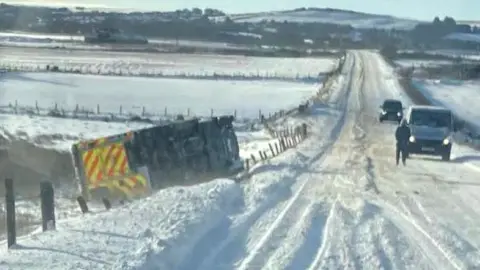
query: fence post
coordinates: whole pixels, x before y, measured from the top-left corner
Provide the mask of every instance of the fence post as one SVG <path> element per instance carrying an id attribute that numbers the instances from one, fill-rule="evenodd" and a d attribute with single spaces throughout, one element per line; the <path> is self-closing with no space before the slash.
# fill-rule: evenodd
<path id="1" fill-rule="evenodd" d="M 82 196 L 78 196 L 77 198 L 77 202 L 78 202 L 80 207 L 83 214 L 88 213 L 89 211 L 87 204 L 85 200 Z"/>
<path id="2" fill-rule="evenodd" d="M 13 180 L 9 178 L 8 178 L 6 179 L 5 180 L 5 188 L 6 194 L 5 198 L 6 206 L 6 220 L 7 234 L 8 242 L 7 240 L 8 248 L 9 248 L 16 244 L 16 225 L 15 202 L 15 197 L 14 193 Z"/>
<path id="3" fill-rule="evenodd" d="M 110 201 L 106 198 L 102 198 L 102 201 L 104 205 L 106 210 L 110 210 L 111 209 L 111 205 Z"/>
<path id="4" fill-rule="evenodd" d="M 288 148 L 287 147 L 285 140 L 286 137 L 282 137 L 280 143 L 281 141 L 281 147 L 282 151 L 284 151 Z"/>
<path id="5" fill-rule="evenodd" d="M 254 164 L 256 163 L 256 159 L 254 155 L 252 154 L 251 153 L 251 158 Z"/>
<path id="6" fill-rule="evenodd" d="M 275 155 L 274 149 L 273 148 L 271 144 L 269 142 L 269 147 L 271 151 L 272 155 L 273 158 Z"/>
<path id="7" fill-rule="evenodd" d="M 145 116 L 146 110 L 144 106 L 142 108 L 142 116 Z"/>
<path id="8" fill-rule="evenodd" d="M 119 113 L 121 116 L 123 112 L 123 108 L 122 105 L 120 105 Z"/>
<path id="9" fill-rule="evenodd" d="M 261 159 L 261 160 L 265 160 L 265 159 L 261 150 L 259 150 L 259 155 Z"/>
<path id="10" fill-rule="evenodd" d="M 101 105 L 97 104 L 97 114 L 100 114 L 100 106 Z"/>
<path id="11" fill-rule="evenodd" d="M 279 153 L 280 155 L 279 146 L 278 148 L 278 144 L 279 143 L 275 142 L 275 147 L 277 156 Z"/>
<path id="12" fill-rule="evenodd" d="M 46 181 L 41 183 L 41 194 L 40 192 L 41 200 L 42 225 L 42 229 L 44 232 L 50 229 L 55 230 L 56 227 L 55 220 L 54 191 L 52 183 Z"/>

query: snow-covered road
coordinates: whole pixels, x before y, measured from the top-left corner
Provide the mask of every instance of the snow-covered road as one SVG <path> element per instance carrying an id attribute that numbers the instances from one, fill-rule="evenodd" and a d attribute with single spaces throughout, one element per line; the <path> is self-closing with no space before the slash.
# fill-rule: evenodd
<path id="1" fill-rule="evenodd" d="M 15 269 L 27 266 L 33 269 L 173 269 L 181 270 L 272 269 L 480 269 L 480 210 L 478 167 L 466 162 L 454 145 L 455 158 L 450 162 L 414 157 L 407 161 L 407 166 L 396 166 L 394 160 L 394 125 L 377 121 L 378 107 L 385 98 L 398 98 L 410 104 L 394 77 L 393 71 L 378 54 L 364 51 L 348 52 L 344 68 L 326 105 L 316 105 L 314 114 L 305 120 L 310 124 L 312 134 L 304 143 L 265 164 L 253 166 L 251 179 L 240 186 L 229 182 L 211 183 L 184 191 L 162 191 L 145 203 L 140 202 L 108 214 L 87 217 L 83 223 L 65 222 L 57 233 L 38 234 L 30 239 L 22 240 L 18 249 L 0 253 L 0 266 L 7 265 Z M 84 233 L 81 239 L 69 230 L 94 230 L 98 226 L 108 231 L 108 236 Z M 113 234 L 128 235 L 128 240 L 112 239 Z M 206 187 L 214 191 L 199 193 L 191 194 Z M 132 221 L 136 215 L 144 218 L 146 222 Z M 174 196 L 178 192 L 179 200 L 163 199 Z M 190 206 L 187 200 L 190 195 L 195 199 Z M 202 196 L 208 196 L 204 203 L 200 203 Z M 161 231 L 167 227 L 169 234 Z M 158 210 L 151 206 L 154 201 Z M 43 248 L 28 248 L 39 245 Z"/>
<path id="2" fill-rule="evenodd" d="M 220 237 L 210 239 L 209 246 L 216 247 L 199 261 L 189 261 L 188 266 L 182 269 L 304 269 L 472 269 L 480 267 L 480 255 L 477 250 L 480 243 L 480 228 L 476 225 L 480 220 L 479 201 L 475 196 L 480 190 L 480 182 L 475 171 L 461 163 L 443 163 L 436 160 L 410 159 L 406 167 L 396 167 L 394 162 L 393 135 L 395 125 L 379 124 L 377 120 L 377 108 L 385 98 L 400 98 L 408 103 L 386 63 L 377 54 L 366 52 L 349 53 L 344 72 L 346 77 L 342 95 L 337 95 L 338 99 L 333 101 L 342 114 L 337 123 L 331 126 L 330 136 L 319 138 L 318 143 L 309 145 L 310 149 L 299 149 L 296 157 L 302 159 L 301 166 L 292 163 L 290 169 L 295 171 L 295 181 L 286 200 L 278 200 L 276 205 L 260 214 L 254 211 L 234 220 L 239 223 Z"/>

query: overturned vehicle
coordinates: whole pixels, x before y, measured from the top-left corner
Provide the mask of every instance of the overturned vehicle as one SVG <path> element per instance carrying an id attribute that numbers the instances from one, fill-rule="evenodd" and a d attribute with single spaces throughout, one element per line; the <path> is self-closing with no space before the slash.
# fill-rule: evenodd
<path id="1" fill-rule="evenodd" d="M 98 139 L 78 142 L 72 146 L 72 154 L 76 177 L 84 197 L 88 199 L 104 197 L 115 198 L 131 198 L 145 195 L 155 190 L 171 186 L 195 184 L 209 180 L 216 177 L 226 177 L 243 168 L 239 155 L 239 148 L 237 138 L 233 128 L 233 116 L 223 116 L 204 120 L 195 119 L 170 123 Z"/>

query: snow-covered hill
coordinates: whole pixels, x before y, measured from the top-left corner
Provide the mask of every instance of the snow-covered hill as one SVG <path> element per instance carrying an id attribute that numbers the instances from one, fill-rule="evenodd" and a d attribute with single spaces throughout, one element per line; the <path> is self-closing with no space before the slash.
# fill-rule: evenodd
<path id="1" fill-rule="evenodd" d="M 302 23 L 328 23 L 346 25 L 351 25 L 355 28 L 376 28 L 389 29 L 393 28 L 398 29 L 413 29 L 420 21 L 409 19 L 399 18 L 391 16 L 385 15 L 370 14 L 344 10 L 332 9 L 304 9 L 299 10 L 279 11 L 244 14 L 233 14 L 228 16 L 235 22 L 260 22 L 264 20 L 269 21 L 273 20 L 280 22 L 284 21 Z M 225 19 L 222 17 L 218 17 L 215 19 L 220 20 Z"/>

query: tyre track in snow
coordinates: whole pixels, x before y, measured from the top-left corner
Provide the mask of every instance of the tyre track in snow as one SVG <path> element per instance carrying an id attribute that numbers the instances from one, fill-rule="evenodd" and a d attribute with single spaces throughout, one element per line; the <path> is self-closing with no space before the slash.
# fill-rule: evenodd
<path id="1" fill-rule="evenodd" d="M 288 215 L 288 213 L 299 213 L 297 209 L 301 209 L 300 205 L 292 207 L 298 203 L 297 200 L 319 200 L 323 195 L 314 192 L 319 190 L 319 181 L 324 182 L 322 178 L 318 179 L 318 174 L 313 178 L 309 178 L 301 188 L 297 194 L 299 198 L 293 198 L 291 202 L 284 211 L 278 217 L 267 232 L 263 236 L 259 242 L 250 253 L 242 262 L 237 269 L 243 270 L 250 269 L 260 269 L 267 266 L 266 268 L 269 269 L 268 265 L 282 265 L 283 263 L 279 255 L 274 252 L 281 252 L 285 245 L 289 245 L 289 241 L 283 241 L 284 237 L 277 237 L 288 233 L 294 234 L 296 233 L 291 231 L 292 224 L 304 222 L 303 218 L 298 218 L 298 214 Z M 341 103 L 344 112 L 342 118 L 340 128 L 333 133 L 336 138 L 328 148 L 333 148 L 341 141 L 345 123 L 347 114 L 348 105 L 351 96 L 353 85 L 360 78 L 361 74 L 357 74 L 358 69 L 356 59 L 353 57 L 353 67 L 350 74 L 349 81 L 345 86 L 345 95 Z M 323 161 L 331 155 L 330 150 L 328 153 L 323 155 L 321 159 L 317 162 L 308 165 L 312 168 L 319 168 L 323 166 Z M 329 226 L 323 226 L 323 230 L 322 237 L 323 241 L 318 250 L 324 250 L 325 241 Z M 331 210 L 324 224 L 328 224 L 331 216 Z M 326 201 L 332 200 L 330 195 L 323 198 Z M 297 261 L 294 257 L 292 260 Z M 299 267 L 293 266 L 297 269 Z"/>
<path id="2" fill-rule="evenodd" d="M 322 220 L 318 210 L 320 206 L 312 203 L 306 193 L 316 184 L 312 181 L 308 171 L 300 169 L 293 178 L 297 179 L 306 178 L 299 181 L 300 185 L 293 195 L 287 202 L 279 201 L 276 206 L 261 207 L 249 215 L 239 218 L 231 217 L 238 223 L 231 225 L 227 234 L 221 239 L 210 241 L 209 246 L 215 248 L 199 260 L 192 260 L 178 269 L 231 269 L 235 267 L 240 269 L 252 267 L 256 269 L 262 268 L 268 260 L 269 256 L 273 254 L 274 248 L 280 245 L 285 236 L 292 231 L 299 231 L 302 227 L 302 223 L 317 224 Z M 321 146 L 317 154 L 310 158 L 305 167 L 310 168 L 319 168 L 335 142 L 344 125 L 345 117 L 346 101 L 350 94 L 349 82 L 346 86 L 341 88 L 344 94 L 337 103 L 338 108 L 342 108 L 342 114 L 330 133 L 325 139 L 325 144 Z M 248 235 L 252 233 L 254 229 L 256 246 L 249 250 L 241 250 L 246 248 Z M 349 71 L 353 70 L 345 64 L 349 76 L 347 80 L 351 81 L 352 76 Z M 262 219 L 271 220 L 266 226 L 260 224 Z M 236 258 L 244 257 L 239 265 L 235 266 Z M 277 215 L 274 208 L 282 210 Z M 350 65 L 355 65 L 354 58 Z M 198 250 L 199 246 L 193 249 Z"/>
<path id="3" fill-rule="evenodd" d="M 462 269 L 451 257 L 449 253 L 417 222 L 412 218 L 408 216 L 394 205 L 388 202 L 393 199 L 384 195 L 377 198 L 377 204 L 385 210 L 385 213 L 397 228 L 399 228 L 403 235 L 411 240 L 408 242 L 422 254 L 424 258 L 428 260 L 432 266 L 439 267 L 445 267 L 445 264 L 449 264 L 455 269 Z M 375 91 L 375 97 L 384 99 L 387 98 L 395 98 L 397 97 L 387 96 L 384 91 L 384 87 L 378 78 L 382 78 L 382 72 L 375 69 L 376 65 L 374 65 L 370 62 L 371 58 L 367 58 L 365 54 L 363 54 L 364 61 L 369 70 L 368 75 L 376 74 L 376 77 L 368 80 L 371 83 L 370 88 L 371 91 Z M 385 140 L 377 135 L 382 134 L 376 126 L 375 123 L 369 125 L 370 137 L 379 144 L 384 144 Z M 383 171 L 383 175 L 379 173 L 377 176 L 381 178 L 385 176 L 386 171 Z M 369 98 L 378 102 L 382 101 L 374 98 Z M 384 160 L 376 159 L 376 162 L 381 162 Z M 392 193 L 389 195 L 398 196 L 396 191 L 395 195 Z M 439 264 L 439 259 L 444 262 Z M 392 142 L 392 148 L 395 146 Z M 406 206 L 404 203 L 400 205 Z M 404 209 L 408 209 L 408 207 L 404 207 Z M 373 151 L 370 148 L 369 152 Z M 368 98 L 366 95 L 364 98 Z M 443 258 L 446 260 L 441 260 Z"/>
<path id="4" fill-rule="evenodd" d="M 369 100 L 368 85 L 375 73 L 369 70 L 362 54 L 356 56 L 365 68 L 363 77 L 357 85 L 353 86 L 355 93 L 350 100 L 349 110 L 353 110 L 353 115 L 344 129 L 338 142 L 337 148 L 330 157 L 332 157 L 329 165 L 334 167 L 343 166 L 348 172 L 346 178 L 338 174 L 329 189 L 341 195 L 335 205 L 334 212 L 330 220 L 333 224 L 329 234 L 333 235 L 327 245 L 322 246 L 318 252 L 317 259 L 311 265 L 309 269 L 329 269 L 333 268 L 350 269 L 358 269 L 367 266 L 373 269 L 397 267 L 411 269 L 419 265 L 433 266 L 433 270 L 449 264 L 456 270 L 458 265 L 452 261 L 440 246 L 434 244 L 418 246 L 418 244 L 432 239 L 431 235 L 427 233 L 417 224 L 405 219 L 399 219 L 397 208 L 391 204 L 383 203 L 393 198 L 387 196 L 390 190 L 385 194 L 381 192 L 376 182 L 378 177 L 377 160 L 371 151 L 379 142 L 375 140 L 380 133 L 372 132 L 371 125 L 375 127 L 377 123 L 372 123 L 374 113 L 370 110 L 372 100 Z M 413 250 L 433 253 L 433 259 L 427 256 L 421 259 Z M 408 258 L 416 263 L 405 266 L 402 258 Z M 411 247 L 403 250 L 398 248 L 394 244 Z M 439 258 L 446 258 L 441 264 L 437 263 Z M 390 232 L 387 236 L 384 232 Z"/>
<path id="5" fill-rule="evenodd" d="M 306 221 L 302 217 L 298 217 L 299 209 L 302 209 L 301 202 L 305 200 L 312 200 L 317 199 L 314 195 L 321 195 L 312 191 L 318 190 L 318 181 L 310 176 L 300 188 L 283 211 L 279 214 L 269 228 L 264 232 L 259 241 L 242 261 L 237 268 L 238 270 L 257 269 L 261 269 L 265 267 L 274 252 L 271 251 L 278 251 L 278 249 L 289 243 L 279 236 L 286 233 L 291 232 L 292 226 Z M 339 134 L 342 133 L 346 118 L 346 112 L 352 88 L 353 79 L 357 79 L 352 71 L 357 64 L 355 58 L 353 58 L 348 82 L 343 89 L 344 95 L 337 105 L 342 108 L 342 116 L 333 129 L 329 137 L 330 141 L 325 150 L 320 153 L 323 153 L 307 164 L 309 168 L 321 168 L 325 159 L 329 157 L 331 148 L 335 146 L 338 141 Z M 328 231 L 328 226 L 323 226 L 323 234 L 324 236 Z M 278 265 L 281 262 L 275 261 L 273 257 L 270 264 Z M 323 235 L 322 238 L 325 239 Z"/>
<path id="6" fill-rule="evenodd" d="M 438 233 L 438 226 L 433 226 L 432 221 L 425 209 L 421 207 L 421 203 L 413 196 L 419 192 L 415 191 L 411 194 L 403 192 L 398 192 L 398 189 L 410 190 L 404 185 L 403 187 L 399 186 L 389 190 L 389 195 L 393 195 L 394 198 L 385 196 L 378 196 L 377 204 L 386 210 L 385 213 L 398 228 L 410 239 L 409 243 L 422 253 L 432 266 L 443 268 L 448 265 L 453 269 L 468 269 L 468 266 L 461 261 L 452 249 L 454 245 L 449 245 L 440 239 L 443 237 Z M 395 181 L 400 176 L 394 177 L 388 177 L 389 170 L 377 171 L 379 177 Z M 373 88 L 377 91 L 377 95 L 380 96 L 380 90 L 385 90 L 380 87 L 385 87 L 378 79 L 369 81 L 373 81 Z M 403 211 L 390 202 L 397 201 L 403 207 Z M 372 135 L 379 134 L 378 128 L 372 128 Z M 379 167 L 383 167 L 381 163 L 385 162 L 385 159 L 376 159 L 375 161 L 380 163 Z M 388 96 L 383 91 L 384 98 L 392 98 Z M 379 139 L 377 143 L 382 143 L 386 140 Z M 370 69 L 375 70 L 369 62 Z M 375 74 L 371 70 L 368 74 Z M 382 72 L 376 72 L 377 76 Z M 371 136 L 377 139 L 378 136 Z M 424 166 L 424 170 L 429 171 Z M 416 161 L 410 160 L 409 163 Z M 366 62 L 370 59 L 365 59 Z M 393 192 L 395 188 L 397 191 Z"/>
<path id="7" fill-rule="evenodd" d="M 375 108 L 386 98 L 394 98 L 398 96 L 386 94 L 384 88 L 389 87 L 383 82 L 385 73 L 370 62 L 374 56 L 358 53 L 357 60 L 363 62 L 364 76 L 362 83 L 354 87 L 358 100 L 351 99 L 350 109 L 355 115 L 344 130 L 351 130 L 352 140 L 338 139 L 346 144 L 332 153 L 340 158 L 328 164 L 336 168 L 332 163 L 340 163 L 344 160 L 344 169 L 348 171 L 346 178 L 338 176 L 330 187 L 332 191 L 341 195 L 335 207 L 330 234 L 336 236 L 329 238 L 328 244 L 319 250 L 319 260 L 315 260 L 310 269 L 356 269 L 365 267 L 370 269 L 391 268 L 416 269 L 420 267 L 424 269 L 476 269 L 478 261 L 472 253 L 476 251 L 474 247 L 463 242 L 453 233 L 441 233 L 448 236 L 446 240 L 434 232 L 435 228 L 427 221 L 432 219 L 418 203 L 411 205 L 399 203 L 399 190 L 406 191 L 408 198 L 413 198 L 418 192 L 406 184 L 397 186 L 395 182 L 397 178 L 404 179 L 409 176 L 396 173 L 400 168 L 394 167 L 394 156 L 393 125 L 388 133 L 389 138 L 385 138 L 386 125 L 379 125 L 375 120 Z M 460 255 L 463 250 L 471 253 L 467 256 L 473 257 L 466 263 L 459 258 L 468 259 L 466 255 Z M 385 152 L 379 156 L 374 153 L 378 150 Z M 417 214 L 409 216 L 410 211 Z M 404 209 L 398 209 L 403 205 Z"/>

